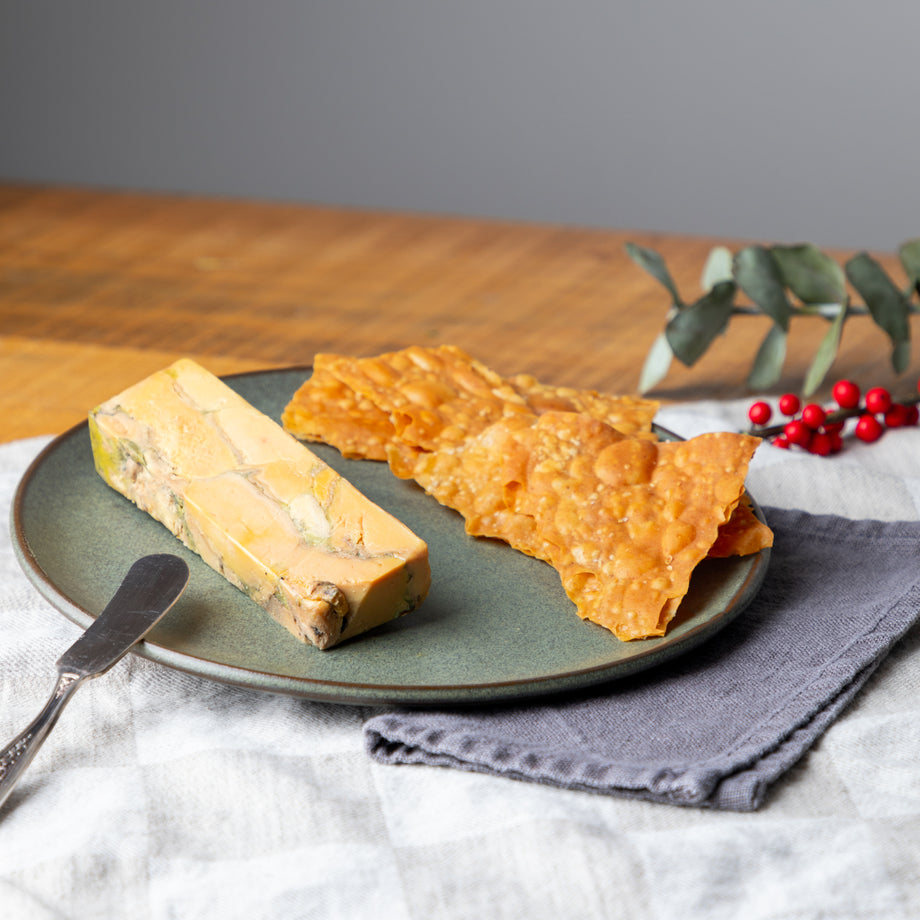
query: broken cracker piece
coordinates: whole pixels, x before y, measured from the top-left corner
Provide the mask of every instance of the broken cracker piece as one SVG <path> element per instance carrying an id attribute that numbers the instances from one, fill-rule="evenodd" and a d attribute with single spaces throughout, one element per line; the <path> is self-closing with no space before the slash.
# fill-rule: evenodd
<path id="1" fill-rule="evenodd" d="M 435 348 L 412 347 L 371 358 L 329 360 L 324 365 L 360 397 L 367 399 L 388 416 L 394 428 L 395 436 L 402 441 L 426 450 L 434 449 L 440 444 L 462 441 L 505 415 L 528 412 L 525 400 L 497 374 L 455 346 L 446 345 Z"/>
<path id="2" fill-rule="evenodd" d="M 749 499 L 745 496 L 735 509 L 730 519 L 720 527 L 718 536 L 708 554 L 712 558 L 725 558 L 733 556 L 742 556 L 754 554 L 773 545 L 773 532 L 768 526 L 757 518 Z"/>
<path id="3" fill-rule="evenodd" d="M 508 381 L 526 401 L 528 406 L 538 415 L 551 411 L 580 412 L 605 422 L 624 434 L 653 439 L 652 421 L 660 406 L 657 401 L 637 397 L 605 394 L 590 390 L 544 384 L 532 376 L 523 374 L 510 377 Z"/>
<path id="4" fill-rule="evenodd" d="M 388 446 L 397 440 L 431 451 L 443 443 L 455 443 L 474 435 L 502 417 L 558 411 L 581 411 L 603 420 L 627 434 L 655 439 L 651 424 L 659 403 L 636 397 L 605 395 L 595 391 L 544 385 L 528 374 L 505 379 L 454 345 L 427 348 L 417 346 L 368 358 L 321 354 L 315 357 L 314 373 L 291 398 L 282 418 L 285 429 L 301 439 L 328 443 L 340 450 L 345 457 L 384 460 Z"/>
<path id="5" fill-rule="evenodd" d="M 606 627 L 623 640 L 663 634 L 687 589 L 693 569 L 706 555 L 741 498 L 748 466 L 759 439 L 730 433 L 707 434 L 685 441 L 656 443 L 624 437 L 601 422 L 571 413 L 546 413 L 527 431 L 516 433 L 525 462 L 508 471 L 504 495 L 510 510 L 533 517 L 535 529 L 517 542 L 559 569 L 565 588 L 581 616 Z"/>
<path id="6" fill-rule="evenodd" d="M 559 570 L 567 594 L 574 601 L 580 616 L 606 627 L 622 640 L 662 635 L 689 587 L 692 572 L 716 540 L 719 527 L 728 520 L 740 500 L 749 463 L 759 439 L 727 433 L 701 435 L 687 441 L 651 442 L 623 437 L 613 429 L 585 416 L 547 413 L 521 439 L 521 449 L 528 459 L 506 485 L 505 498 L 511 510 L 533 516 L 536 528 L 530 535 L 537 553 Z"/>
<path id="7" fill-rule="evenodd" d="M 463 513 L 469 533 L 503 539 L 516 549 L 554 565 L 580 616 L 606 627 L 623 640 L 662 635 L 687 591 L 693 568 L 704 558 L 741 498 L 747 467 L 759 439 L 730 433 L 704 435 L 690 440 L 659 443 L 627 437 L 605 423 L 579 413 L 548 412 L 541 416 L 503 419 L 467 442 L 429 453 L 403 447 L 394 458 L 397 474 L 413 478 L 440 502 Z"/>
<path id="8" fill-rule="evenodd" d="M 291 397 L 282 415 L 282 424 L 287 431 L 302 440 L 325 443 L 336 447 L 345 458 L 379 460 L 386 460 L 386 446 L 396 434 L 388 414 L 377 407 L 371 400 L 361 396 L 335 376 L 327 366 L 327 356 L 317 355 L 312 375 Z"/>
<path id="9" fill-rule="evenodd" d="M 388 446 L 388 460 L 392 473 L 401 478 L 414 480 L 440 503 L 460 513 L 464 519 L 466 532 L 475 536 L 495 537 L 511 542 L 507 537 L 517 530 L 530 528 L 530 519 L 510 511 L 505 500 L 501 458 L 515 449 L 514 430 L 530 427 L 534 417 L 522 416 L 505 419 L 463 442 L 442 445 L 438 451 L 425 451 L 396 440 Z"/>

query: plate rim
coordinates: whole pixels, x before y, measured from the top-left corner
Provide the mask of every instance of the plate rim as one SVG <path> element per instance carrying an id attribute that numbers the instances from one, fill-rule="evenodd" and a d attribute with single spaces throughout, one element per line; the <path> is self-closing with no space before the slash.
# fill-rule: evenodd
<path id="1" fill-rule="evenodd" d="M 544 676 L 486 682 L 439 684 L 388 684 L 301 677 L 223 663 L 177 651 L 147 639 L 134 646 L 130 652 L 175 670 L 224 684 L 299 697 L 320 702 L 361 705 L 400 705 L 404 706 L 475 705 L 543 698 L 576 690 L 585 690 L 626 678 L 685 654 L 715 635 L 744 612 L 759 590 L 768 569 L 771 552 L 769 547 L 756 553 L 742 582 L 722 609 L 668 643 L 667 635 L 650 639 L 655 644 L 641 648 L 631 657 Z M 10 511 L 10 529 L 14 554 L 29 581 L 56 610 L 84 630 L 97 616 L 70 598 L 53 580 L 31 549 L 23 520 L 23 510 L 31 483 L 47 460 L 69 440 L 81 436 L 89 424 L 86 418 L 52 438 L 31 461 L 16 486 Z M 225 381 L 287 373 L 311 372 L 311 364 L 297 364 L 219 375 Z M 744 490 L 760 520 L 766 517 L 754 497 Z M 681 437 L 656 424 L 656 428 L 674 438 Z"/>

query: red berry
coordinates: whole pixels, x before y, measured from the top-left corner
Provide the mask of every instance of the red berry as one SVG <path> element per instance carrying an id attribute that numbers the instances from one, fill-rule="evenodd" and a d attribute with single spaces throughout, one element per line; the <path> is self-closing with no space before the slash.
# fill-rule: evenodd
<path id="1" fill-rule="evenodd" d="M 865 406 L 869 413 L 886 413 L 891 406 L 891 396 L 887 389 L 880 387 L 875 387 L 866 392 L 865 399 Z"/>
<path id="2" fill-rule="evenodd" d="M 920 420 L 920 408 L 915 404 L 907 406 L 908 410 L 905 422 L 905 426 L 916 426 Z"/>
<path id="3" fill-rule="evenodd" d="M 804 423 L 809 427 L 815 430 L 819 429 L 825 422 L 827 414 L 825 410 L 819 405 L 812 403 L 805 406 L 802 411 L 801 418 Z"/>
<path id="4" fill-rule="evenodd" d="M 831 441 L 831 453 L 839 453 L 843 448 L 843 439 L 840 431 L 829 432 L 829 437 Z"/>
<path id="5" fill-rule="evenodd" d="M 765 402 L 760 401 L 753 404 L 749 409 L 748 416 L 753 425 L 764 425 L 768 423 L 772 415 L 772 408 Z"/>
<path id="6" fill-rule="evenodd" d="M 884 417 L 885 425 L 890 428 L 902 427 L 906 424 L 909 413 L 909 409 L 906 405 L 894 403 L 889 408 Z"/>
<path id="7" fill-rule="evenodd" d="M 823 432 L 816 432 L 812 438 L 808 448 L 811 453 L 821 456 L 827 456 L 832 452 L 833 442 L 831 436 Z"/>
<path id="8" fill-rule="evenodd" d="M 806 448 L 809 446 L 813 433 L 811 429 L 800 420 L 794 420 L 787 423 L 784 427 L 784 433 L 790 444 L 794 444 Z"/>
<path id="9" fill-rule="evenodd" d="M 780 410 L 784 415 L 791 416 L 795 415 L 799 411 L 800 405 L 800 400 L 795 394 L 787 393 L 780 397 L 778 404 Z"/>
<path id="10" fill-rule="evenodd" d="M 860 389 L 856 384 L 849 380 L 840 380 L 834 386 L 832 391 L 833 397 L 840 407 L 846 409 L 851 409 L 856 407 L 859 403 L 861 394 Z"/>
<path id="11" fill-rule="evenodd" d="M 786 449 L 790 449 L 790 444 L 788 440 L 785 435 L 779 435 L 774 437 L 771 443 L 777 448 Z"/>
<path id="12" fill-rule="evenodd" d="M 855 429 L 855 436 L 866 443 L 871 443 L 877 441 L 881 436 L 884 429 L 880 422 L 872 414 L 864 414 L 858 419 Z"/>
<path id="13" fill-rule="evenodd" d="M 824 428 L 825 432 L 832 435 L 842 433 L 845 426 L 845 421 L 835 421 L 837 422 L 825 423 Z"/>

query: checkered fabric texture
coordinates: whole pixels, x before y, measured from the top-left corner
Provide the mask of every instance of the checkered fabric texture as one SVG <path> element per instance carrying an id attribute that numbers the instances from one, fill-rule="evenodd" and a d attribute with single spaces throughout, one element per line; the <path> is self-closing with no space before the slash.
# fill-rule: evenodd
<path id="1" fill-rule="evenodd" d="M 914 627 L 897 643 L 854 700 L 754 813 L 724 812 L 599 795 L 459 770 L 381 764 L 364 753 L 364 726 L 379 710 L 317 703 L 225 686 L 181 673 L 130 655 L 103 678 L 82 687 L 0 815 L 0 917 L 31 920 L 108 918 L 230 920 L 373 917 L 377 920 L 596 918 L 600 920 L 746 917 L 766 920 L 918 917 L 920 887 L 920 629 Z M 831 460 L 765 447 L 758 452 L 749 479 L 751 491 L 764 504 L 887 521 L 920 519 L 920 429 L 892 432 L 874 446 L 855 445 Z M 0 738 L 12 737 L 33 718 L 54 686 L 54 661 L 80 632 L 36 593 L 18 567 L 6 531 L 0 537 Z M 711 404 L 666 409 L 659 421 L 682 435 L 743 426 L 746 404 Z M 0 513 L 7 516 L 14 487 L 45 438 L 0 445 Z"/>

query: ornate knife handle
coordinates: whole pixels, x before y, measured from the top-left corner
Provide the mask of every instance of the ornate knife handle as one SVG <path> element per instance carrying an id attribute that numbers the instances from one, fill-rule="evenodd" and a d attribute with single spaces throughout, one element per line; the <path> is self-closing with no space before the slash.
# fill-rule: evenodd
<path id="1" fill-rule="evenodd" d="M 140 558 L 132 565 L 117 591 L 102 612 L 56 663 L 58 679 L 51 697 L 34 721 L 4 749 L 0 749 L 0 808 L 50 732 L 67 702 L 82 681 L 105 673 L 151 630 L 173 605 L 185 589 L 189 578 L 189 566 L 180 558 L 170 554 L 152 554 Z"/>
<path id="2" fill-rule="evenodd" d="M 65 706 L 85 677 L 68 672 L 64 672 L 59 675 L 54 691 L 45 706 L 29 726 L 0 751 L 0 807 L 1 807 L 51 731 Z"/>

